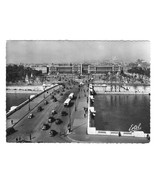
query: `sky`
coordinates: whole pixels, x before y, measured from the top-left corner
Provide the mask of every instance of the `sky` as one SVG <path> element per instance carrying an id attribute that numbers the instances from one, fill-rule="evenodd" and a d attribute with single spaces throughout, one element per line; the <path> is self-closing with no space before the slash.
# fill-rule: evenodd
<path id="1" fill-rule="evenodd" d="M 134 62 L 138 59 L 142 59 L 147 62 L 150 62 L 150 41 L 66 41 L 68 40 L 62 41 L 14 41 L 10 40 L 12 41 L 7 41 L 6 48 L 6 63 L 13 63 L 17 64 L 22 63 L 29 63 L 27 64 L 35 63 L 39 64 L 40 63 L 64 63 L 85 62 L 89 62 L 93 63 L 94 61 L 115 60 L 120 60 L 126 62 Z"/>

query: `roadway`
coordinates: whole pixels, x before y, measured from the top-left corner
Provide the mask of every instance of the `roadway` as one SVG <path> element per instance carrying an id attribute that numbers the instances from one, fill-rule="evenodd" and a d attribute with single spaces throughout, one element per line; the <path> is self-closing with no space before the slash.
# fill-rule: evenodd
<path id="1" fill-rule="evenodd" d="M 71 92 L 75 92 L 75 96 L 78 96 L 79 88 L 77 84 L 75 85 L 70 85 L 68 90 L 66 87 L 63 95 L 61 95 L 61 87 L 60 89 L 60 93 L 58 93 L 51 91 L 48 92 L 48 96 L 44 99 L 44 95 L 40 95 L 42 96 L 37 98 L 39 102 L 42 98 L 42 102 L 37 105 L 43 106 L 43 110 L 40 112 L 37 111 L 37 108 L 36 103 L 32 102 L 30 106 L 31 106 L 31 111 L 28 111 L 28 107 L 29 105 L 24 106 L 24 109 L 16 112 L 16 113 L 12 115 L 9 119 L 17 119 L 18 123 L 14 126 L 16 132 L 6 137 L 7 142 L 16 142 L 16 139 L 19 138 L 25 142 L 69 142 L 67 138 L 62 139 L 61 134 L 65 134 L 67 132 L 68 128 L 68 123 L 73 122 L 73 118 L 75 110 L 75 105 L 77 106 L 78 102 L 78 98 L 72 100 L 71 106 L 67 108 L 63 106 L 63 103 Z M 43 132 L 42 127 L 43 123 L 47 123 L 48 121 L 48 117 L 50 116 L 52 109 L 56 110 L 57 114 L 54 117 L 55 119 L 58 118 L 62 120 L 62 122 L 59 126 L 54 123 L 50 124 L 50 128 L 48 130 L 44 131 Z M 58 132 L 57 136 L 53 137 L 50 137 L 49 133 L 50 129 L 54 129 Z M 58 101 L 54 103 L 49 94 L 53 92 Z M 34 116 L 32 119 L 28 119 L 27 114 L 31 113 L 29 112 L 32 112 Z M 61 111 L 66 111 L 68 115 L 64 116 L 61 116 Z M 48 105 L 44 105 L 44 101 L 45 99 L 48 101 Z M 26 116 L 24 116 L 23 118 L 24 110 L 26 111 Z M 20 120 L 19 121 L 19 117 L 23 117 Z"/>

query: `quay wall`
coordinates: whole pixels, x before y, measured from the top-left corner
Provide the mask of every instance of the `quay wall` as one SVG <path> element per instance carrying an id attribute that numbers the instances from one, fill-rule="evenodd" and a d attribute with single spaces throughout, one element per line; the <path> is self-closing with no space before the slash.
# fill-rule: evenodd
<path id="1" fill-rule="evenodd" d="M 44 90 L 42 85 L 38 86 L 7 86 L 6 88 L 6 92 L 9 93 L 29 93 L 36 92 L 34 93 L 39 92 L 40 92 Z"/>
<path id="2" fill-rule="evenodd" d="M 122 87 L 120 89 L 117 85 L 115 90 L 114 86 L 112 91 L 111 92 L 111 87 L 109 86 L 105 87 L 98 85 L 94 85 L 94 89 L 97 94 L 150 94 L 150 89 L 146 89 L 134 90 L 135 89 L 129 90 L 131 89 L 127 90 Z"/>

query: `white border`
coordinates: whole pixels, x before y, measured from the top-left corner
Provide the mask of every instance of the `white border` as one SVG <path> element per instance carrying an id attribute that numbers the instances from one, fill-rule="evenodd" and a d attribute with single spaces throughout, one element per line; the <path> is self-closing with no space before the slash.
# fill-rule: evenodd
<path id="1" fill-rule="evenodd" d="M 132 0 L 128 1 L 119 0 L 115 1 L 110 0 L 106 1 L 100 0 L 80 0 L 76 1 L 72 0 L 55 0 L 57 1 L 47 0 L 43 1 L 39 0 L 16 0 L 12 1 L 6 0 L 0 2 L 0 32 L 0 44 L 1 78 L 1 88 L 0 92 L 1 102 L 0 106 L 1 114 L 0 136 L 1 150 L 0 154 L 1 178 L 0 180 L 1 184 L 20 184 L 24 185 L 31 184 L 104 184 L 152 184 L 154 171 L 150 168 L 154 166 L 154 126 L 154 117 L 153 113 L 154 105 L 154 99 L 153 94 L 155 94 L 153 86 L 154 74 L 154 54 L 155 46 L 154 37 L 155 33 L 153 28 L 154 22 L 154 7 L 153 0 L 147 1 Z M 59 39 L 86 40 L 151 40 L 151 60 L 152 76 L 151 99 L 151 144 L 31 144 L 11 144 L 5 143 L 5 100 L 5 44 L 8 39 L 15 40 L 21 40 L 25 39 L 30 40 L 55 40 Z"/>

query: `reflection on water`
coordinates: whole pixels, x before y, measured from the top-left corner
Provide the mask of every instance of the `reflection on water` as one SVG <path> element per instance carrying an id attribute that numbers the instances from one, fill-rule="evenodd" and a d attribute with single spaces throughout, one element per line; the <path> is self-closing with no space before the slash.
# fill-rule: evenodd
<path id="1" fill-rule="evenodd" d="M 129 129 L 132 124 L 135 125 L 139 125 L 140 122 L 141 124 L 141 130 L 145 132 L 146 133 L 150 133 L 150 95 L 139 94 L 137 95 L 96 95 L 95 97 L 95 101 L 94 105 L 97 112 L 96 113 L 95 122 L 95 126 L 97 130 L 106 130 L 129 131 Z"/>
<path id="2" fill-rule="evenodd" d="M 36 93 L 29 94 L 27 93 L 7 93 L 6 96 L 6 112 L 8 112 L 12 106 L 16 106 L 27 100 L 30 96 L 31 95 Z"/>

